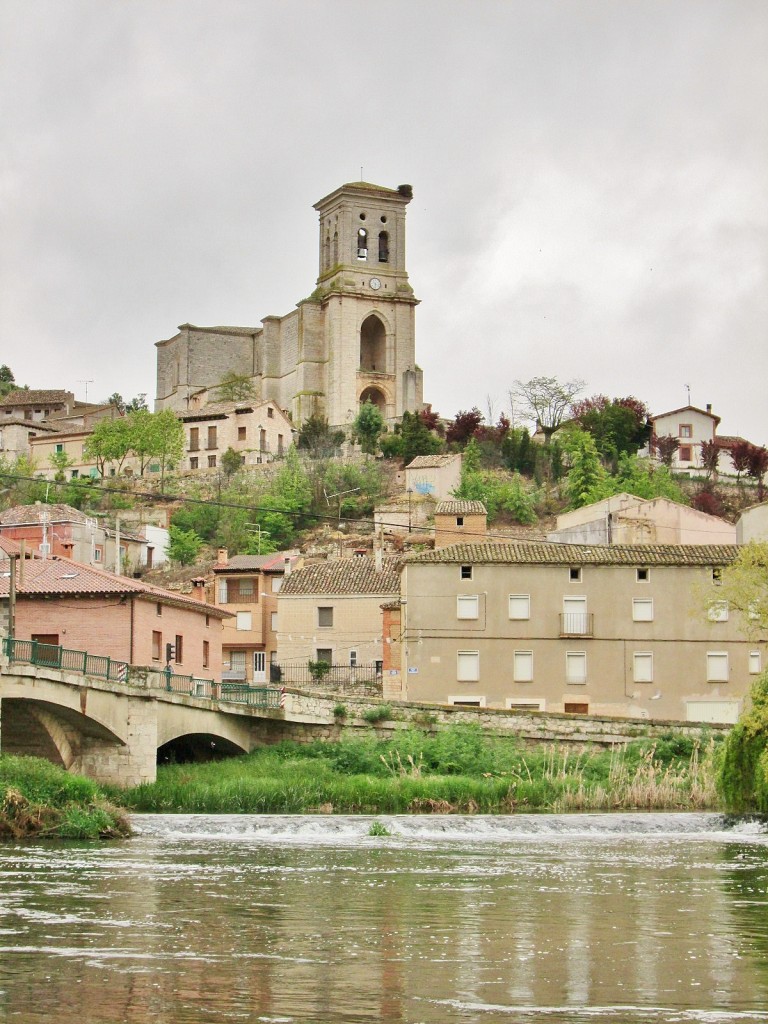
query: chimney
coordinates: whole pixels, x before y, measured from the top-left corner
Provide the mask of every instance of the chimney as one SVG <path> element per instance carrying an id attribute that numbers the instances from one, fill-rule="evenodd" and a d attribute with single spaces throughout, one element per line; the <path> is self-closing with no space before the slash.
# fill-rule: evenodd
<path id="1" fill-rule="evenodd" d="M 222 547 L 218 549 L 217 558 L 217 565 L 224 566 L 228 564 L 228 550 Z"/>
<path id="2" fill-rule="evenodd" d="M 292 560 L 290 556 L 285 556 L 283 561 L 284 567 L 284 576 L 287 577 L 290 575 L 292 567 Z"/>
<path id="3" fill-rule="evenodd" d="M 206 603 L 205 586 L 205 578 L 199 577 L 191 580 L 193 588 L 192 595 L 194 599 L 202 603 Z"/>
<path id="4" fill-rule="evenodd" d="M 712 413 L 712 407 L 711 403 L 707 403 L 706 406 L 706 412 L 710 414 Z"/>

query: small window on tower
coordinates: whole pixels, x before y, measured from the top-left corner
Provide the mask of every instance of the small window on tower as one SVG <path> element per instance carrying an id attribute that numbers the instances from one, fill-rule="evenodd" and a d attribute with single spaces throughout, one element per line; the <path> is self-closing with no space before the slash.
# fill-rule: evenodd
<path id="1" fill-rule="evenodd" d="M 379 253 L 378 258 L 380 263 L 388 263 L 389 259 L 389 237 L 388 232 L 382 230 L 379 234 Z"/>
<path id="2" fill-rule="evenodd" d="M 357 256 L 358 260 L 367 260 L 368 252 L 368 235 L 367 230 L 363 228 L 359 228 L 357 232 Z"/>

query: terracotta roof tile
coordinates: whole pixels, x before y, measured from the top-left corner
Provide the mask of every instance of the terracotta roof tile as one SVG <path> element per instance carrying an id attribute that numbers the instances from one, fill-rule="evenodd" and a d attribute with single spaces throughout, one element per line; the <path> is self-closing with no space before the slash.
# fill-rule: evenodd
<path id="1" fill-rule="evenodd" d="M 457 544 L 434 550 L 407 556 L 405 560 L 409 564 L 420 563 L 501 564 L 584 565 L 631 565 L 635 566 L 688 565 L 715 566 L 729 564 L 737 558 L 740 548 L 736 545 L 578 545 L 536 542 L 524 543 L 495 543 Z"/>
<path id="2" fill-rule="evenodd" d="M 66 404 L 68 400 L 73 399 L 73 394 L 64 390 L 34 390 L 18 389 L 11 392 L 0 400 L 0 408 L 21 406 L 55 404 Z"/>
<path id="3" fill-rule="evenodd" d="M 435 515 L 449 515 L 453 516 L 472 515 L 487 515 L 487 510 L 483 502 L 472 500 L 445 500 L 438 503 L 435 509 Z"/>
<path id="4" fill-rule="evenodd" d="M 285 579 L 279 597 L 315 594 L 326 595 L 353 595 L 390 596 L 399 595 L 398 558 L 385 558 L 380 572 L 376 570 L 374 559 L 361 556 L 355 556 L 351 558 L 313 564 L 294 571 Z"/>

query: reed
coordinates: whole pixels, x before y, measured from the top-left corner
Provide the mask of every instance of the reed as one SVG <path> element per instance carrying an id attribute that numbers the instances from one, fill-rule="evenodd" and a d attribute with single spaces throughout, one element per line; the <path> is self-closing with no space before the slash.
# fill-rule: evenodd
<path id="1" fill-rule="evenodd" d="M 369 737 L 332 743 L 297 744 L 285 742 L 239 758 L 198 765 L 169 765 L 158 769 L 158 782 L 121 793 L 121 801 L 134 810 L 148 812 L 256 813 L 358 813 L 373 814 L 421 812 L 488 813 L 614 809 L 698 809 L 717 806 L 712 770 L 714 743 L 702 748 L 674 734 L 658 742 L 640 741 L 607 749 L 576 752 L 569 748 L 552 745 L 525 749 L 513 740 L 490 738 L 474 727 L 459 726 L 437 733 L 405 730 L 387 741 Z"/>

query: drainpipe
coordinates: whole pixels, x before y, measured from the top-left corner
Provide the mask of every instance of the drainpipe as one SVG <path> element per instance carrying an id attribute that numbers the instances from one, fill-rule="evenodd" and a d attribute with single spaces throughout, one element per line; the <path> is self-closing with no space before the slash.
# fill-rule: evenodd
<path id="1" fill-rule="evenodd" d="M 130 614 L 129 637 L 129 664 L 134 665 L 134 621 L 135 599 L 132 595 L 130 598 Z"/>
<path id="2" fill-rule="evenodd" d="M 10 557 L 9 598 L 8 623 L 8 635 L 11 639 L 15 639 L 15 621 L 16 599 L 16 561 L 19 556 L 11 554 Z"/>
<path id="3" fill-rule="evenodd" d="M 121 560 L 120 537 L 120 517 L 116 515 L 115 526 L 115 543 L 116 547 L 115 562 L 115 575 L 121 575 Z"/>

